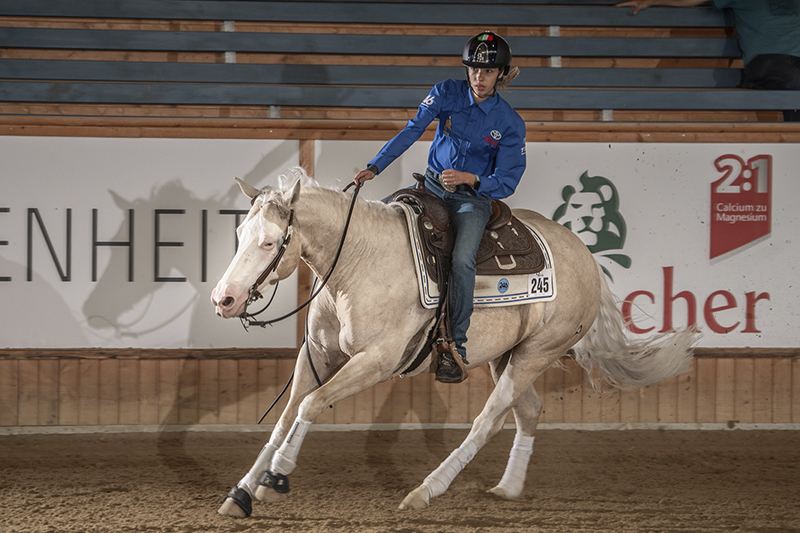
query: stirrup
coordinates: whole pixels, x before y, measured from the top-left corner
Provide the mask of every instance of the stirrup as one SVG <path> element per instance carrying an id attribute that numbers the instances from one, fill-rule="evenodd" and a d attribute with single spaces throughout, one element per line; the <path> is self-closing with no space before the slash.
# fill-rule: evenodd
<path id="1" fill-rule="evenodd" d="M 456 351 L 454 343 L 450 343 L 451 351 L 440 354 L 436 370 L 436 380 L 443 383 L 458 383 L 462 382 L 468 378 L 468 371 L 461 356 Z"/>

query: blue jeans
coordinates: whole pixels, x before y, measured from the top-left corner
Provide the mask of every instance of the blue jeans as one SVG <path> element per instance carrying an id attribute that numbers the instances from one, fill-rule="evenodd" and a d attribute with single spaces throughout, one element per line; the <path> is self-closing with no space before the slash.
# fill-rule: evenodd
<path id="1" fill-rule="evenodd" d="M 452 338 L 460 355 L 466 356 L 464 345 L 467 340 L 467 333 L 473 308 L 473 299 L 476 273 L 475 260 L 482 236 L 491 214 L 491 200 L 487 197 L 479 195 L 469 186 L 460 184 L 454 193 L 446 192 L 433 172 L 429 168 L 426 174 L 425 187 L 430 192 L 443 199 L 451 219 L 455 235 L 455 240 L 451 263 L 449 306 Z"/>

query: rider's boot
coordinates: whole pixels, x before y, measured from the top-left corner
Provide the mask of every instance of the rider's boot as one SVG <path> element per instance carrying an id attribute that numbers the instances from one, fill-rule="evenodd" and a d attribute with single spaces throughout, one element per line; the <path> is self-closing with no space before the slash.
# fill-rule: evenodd
<path id="1" fill-rule="evenodd" d="M 467 379 L 468 373 L 465 363 L 466 361 L 466 355 L 460 355 L 455 348 L 455 344 L 451 343 L 450 350 L 440 354 L 436 370 L 436 380 L 443 383 L 459 383 Z"/>

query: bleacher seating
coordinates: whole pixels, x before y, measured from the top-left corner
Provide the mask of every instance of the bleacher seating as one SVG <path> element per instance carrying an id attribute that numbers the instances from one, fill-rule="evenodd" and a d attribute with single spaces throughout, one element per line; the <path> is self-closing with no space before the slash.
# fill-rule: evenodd
<path id="1" fill-rule="evenodd" d="M 431 85 L 448 77 L 464 77 L 458 54 L 468 35 L 492 28 L 509 38 L 521 74 L 503 95 L 530 122 L 780 122 L 780 110 L 800 108 L 800 91 L 751 91 L 737 88 L 741 65 L 736 39 L 722 13 L 709 8 L 650 8 L 635 16 L 607 1 L 494 2 L 297 1 L 289 2 L 197 0 L 5 0 L 0 3 L 0 126 L 73 125 L 160 127 L 202 127 L 208 119 L 298 120 L 297 128 L 329 128 L 321 120 L 358 120 L 357 129 L 375 129 L 368 122 L 402 120 L 411 116 Z"/>

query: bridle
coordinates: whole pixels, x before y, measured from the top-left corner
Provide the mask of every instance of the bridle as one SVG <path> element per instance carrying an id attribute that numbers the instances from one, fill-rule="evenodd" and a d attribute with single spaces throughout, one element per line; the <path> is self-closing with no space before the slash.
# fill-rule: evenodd
<path id="1" fill-rule="evenodd" d="M 262 309 L 254 313 L 247 313 L 248 307 L 263 296 L 257 288 L 266 281 L 267 277 L 277 269 L 282 258 L 291 241 L 294 231 L 294 209 L 290 210 L 288 224 L 283 236 L 281 245 L 275 257 L 261 273 L 250 288 L 243 312 L 238 317 L 246 331 L 250 326 L 259 326 L 263 328 L 290 317 L 298 313 L 310 304 L 322 290 L 330 278 L 339 259 L 349 227 L 353 211 L 358 194 L 363 184 L 362 182 L 352 182 L 344 188 L 344 192 L 354 185 L 356 186 L 350 205 L 345 225 L 336 254 L 329 270 L 319 287 L 315 290 L 305 302 L 292 311 L 276 318 L 265 321 L 252 320 L 267 309 L 272 302 L 277 291 L 277 283 L 270 299 Z M 252 197 L 251 205 L 254 204 L 259 195 Z"/>
<path id="2" fill-rule="evenodd" d="M 293 223 L 294 217 L 294 210 L 290 210 L 288 224 L 282 238 L 282 242 L 275 257 L 264 269 L 253 284 L 248 291 L 248 295 L 243 312 L 239 316 L 245 329 L 252 325 L 257 325 L 248 319 L 256 316 L 265 310 L 273 301 L 277 289 L 278 283 L 275 284 L 275 289 L 272 296 L 265 307 L 254 313 L 247 313 L 248 307 L 259 299 L 264 298 L 258 289 L 266 280 L 269 275 L 277 270 L 279 264 L 283 256 L 291 241 L 294 231 Z M 256 196 L 250 204 L 254 203 Z"/>

